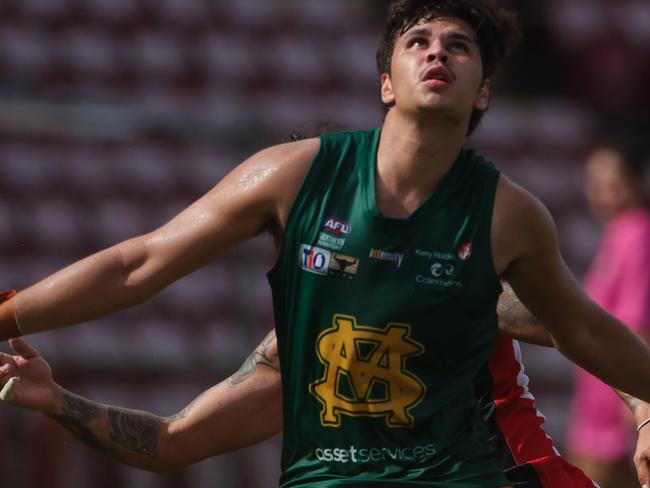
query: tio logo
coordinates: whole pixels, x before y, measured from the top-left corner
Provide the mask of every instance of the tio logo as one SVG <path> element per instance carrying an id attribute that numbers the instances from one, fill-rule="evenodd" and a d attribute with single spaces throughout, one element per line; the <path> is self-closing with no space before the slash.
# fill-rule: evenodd
<path id="1" fill-rule="evenodd" d="M 335 217 L 331 217 L 325 220 L 324 229 L 336 235 L 341 235 L 346 236 L 350 234 L 351 230 L 351 225 L 346 222 Z"/>
<path id="2" fill-rule="evenodd" d="M 326 275 L 328 272 L 331 259 L 331 254 L 328 250 L 303 244 L 301 245 L 299 259 L 301 264 L 301 268 L 310 272 L 322 275 Z"/>

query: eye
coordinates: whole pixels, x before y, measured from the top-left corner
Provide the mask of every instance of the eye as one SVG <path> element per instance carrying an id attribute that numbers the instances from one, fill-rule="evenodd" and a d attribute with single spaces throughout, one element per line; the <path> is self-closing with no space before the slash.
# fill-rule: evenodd
<path id="1" fill-rule="evenodd" d="M 469 47 L 466 42 L 462 41 L 452 41 L 450 44 L 450 49 L 454 50 L 458 50 L 462 52 L 467 53 L 469 52 Z"/>
<path id="2" fill-rule="evenodd" d="M 428 41 L 426 38 L 422 37 L 413 37 L 407 42 L 407 47 L 427 47 L 428 45 Z"/>

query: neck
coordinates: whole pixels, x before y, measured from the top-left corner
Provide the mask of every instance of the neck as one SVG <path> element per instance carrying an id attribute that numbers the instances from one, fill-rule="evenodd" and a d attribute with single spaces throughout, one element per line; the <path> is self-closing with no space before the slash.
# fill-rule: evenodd
<path id="1" fill-rule="evenodd" d="M 387 115 L 383 125 L 378 154 L 376 186 L 377 190 L 377 203 L 384 216 L 403 217 L 410 215 L 435 189 L 450 169 L 461 150 L 466 137 L 466 124 L 449 124 L 449 121 L 423 121 L 404 116 L 393 108 Z"/>

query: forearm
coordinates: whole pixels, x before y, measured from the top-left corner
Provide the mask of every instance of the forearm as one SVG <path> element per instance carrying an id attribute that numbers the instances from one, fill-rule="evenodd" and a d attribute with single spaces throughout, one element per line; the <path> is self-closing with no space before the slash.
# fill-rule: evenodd
<path id="1" fill-rule="evenodd" d="M 555 345 L 564 355 L 571 359 L 577 364 L 615 388 L 644 401 L 650 402 L 650 349 L 639 337 L 618 321 L 600 309 L 594 308 L 594 312 L 591 317 L 584 321 L 586 327 L 574 325 L 581 333 L 569 334 L 554 334 Z"/>
<path id="2" fill-rule="evenodd" d="M 15 297 L 16 313 L 23 334 L 27 334 L 54 329 L 95 319 L 112 312 L 133 306 L 145 300 L 154 293 L 158 287 L 137 278 L 142 273 L 147 261 L 147 251 L 143 239 L 132 239 L 95 254 L 69 266 L 21 292 Z"/>
<path id="3" fill-rule="evenodd" d="M 146 412 L 101 405 L 62 389 L 59 394 L 60 402 L 54 411 L 46 414 L 59 423 L 81 441 L 105 455 L 121 463 L 150 471 L 163 472 L 179 467 L 163 457 L 159 447 L 162 438 L 166 433 L 169 420 Z"/>

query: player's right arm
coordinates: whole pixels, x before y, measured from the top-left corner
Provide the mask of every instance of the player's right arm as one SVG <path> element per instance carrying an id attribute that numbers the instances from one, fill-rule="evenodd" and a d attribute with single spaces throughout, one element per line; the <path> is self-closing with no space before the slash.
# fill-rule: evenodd
<path id="1" fill-rule="evenodd" d="M 120 243 L 71 265 L 21 292 L 8 302 L 0 306 L 0 340 L 7 338 L 80 323 L 142 303 L 176 280 L 224 254 L 246 240 L 265 231 L 271 232 L 279 244 L 290 207 L 309 167 L 320 146 L 319 138 L 271 147 L 256 154 L 236 168 L 204 196 L 169 222 L 153 232 Z"/>
<path id="2" fill-rule="evenodd" d="M 54 382 L 49 366 L 34 348 L 20 338 L 9 341 L 16 352 L 16 357 L 0 353 L 0 387 L 13 383 L 13 387 L 3 389 L 3 400 L 25 409 L 39 411 L 55 420 L 83 442 L 121 463 L 156 472 L 164 472 L 176 470 L 215 455 L 255 444 L 281 431 L 282 427 L 282 413 L 279 361 L 275 334 L 273 330 L 256 349 L 235 374 L 206 391 L 175 416 L 161 417 L 147 412 L 96 403 L 66 390 Z"/>

